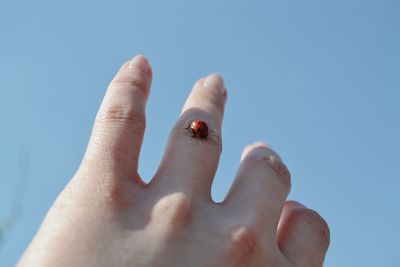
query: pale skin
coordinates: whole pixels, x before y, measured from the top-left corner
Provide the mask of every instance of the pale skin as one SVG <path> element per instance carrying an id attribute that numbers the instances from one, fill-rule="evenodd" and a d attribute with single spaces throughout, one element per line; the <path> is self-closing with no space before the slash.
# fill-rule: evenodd
<path id="1" fill-rule="evenodd" d="M 329 228 L 324 219 L 316 212 L 297 202 L 286 200 L 290 189 L 290 174 L 280 157 L 268 145 L 259 142 L 248 146 L 244 149 L 234 182 L 224 201 L 216 203 L 212 200 L 210 190 L 222 149 L 221 126 L 227 94 L 222 77 L 214 73 L 196 82 L 176 123 L 172 128 L 164 156 L 156 173 L 149 183 L 144 183 L 138 172 L 138 161 L 145 128 L 145 107 L 149 95 L 152 77 L 152 67 L 144 56 L 139 55 L 124 64 L 111 82 L 98 112 L 86 153 L 78 170 L 51 208 L 40 229 L 20 260 L 18 266 L 66 266 L 195 267 L 321 267 L 329 244 Z M 209 138 L 203 139 L 193 137 L 187 126 L 192 121 L 197 119 L 205 121 L 210 129 Z"/>

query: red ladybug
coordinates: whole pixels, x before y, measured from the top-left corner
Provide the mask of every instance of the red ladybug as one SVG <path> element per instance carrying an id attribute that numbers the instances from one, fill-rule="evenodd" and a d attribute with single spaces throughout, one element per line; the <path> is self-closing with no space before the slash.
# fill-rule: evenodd
<path id="1" fill-rule="evenodd" d="M 192 137 L 208 138 L 208 125 L 203 121 L 199 120 L 195 120 L 191 122 L 186 129 L 191 129 L 193 135 Z"/>

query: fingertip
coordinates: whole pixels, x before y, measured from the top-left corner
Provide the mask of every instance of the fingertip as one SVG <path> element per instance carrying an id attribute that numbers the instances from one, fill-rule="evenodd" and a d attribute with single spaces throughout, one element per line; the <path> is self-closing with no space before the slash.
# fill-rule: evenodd
<path id="1" fill-rule="evenodd" d="M 291 262 L 304 265 L 309 266 L 313 263 L 319 262 L 321 267 L 330 242 L 330 231 L 329 226 L 325 219 L 317 212 L 296 201 L 291 200 L 286 202 L 282 213 L 278 228 L 278 244 L 282 252 Z"/>
<path id="2" fill-rule="evenodd" d="M 220 74 L 216 73 L 211 73 L 205 78 L 204 83 L 204 87 L 214 87 L 218 88 L 222 90 L 224 87 L 224 80 L 222 76 Z"/>
<path id="3" fill-rule="evenodd" d="M 305 205 L 297 201 L 293 200 L 287 200 L 285 204 L 285 208 L 293 209 L 296 208 L 308 208 Z"/>
<path id="4" fill-rule="evenodd" d="M 136 69 L 142 71 L 142 72 L 147 74 L 150 68 L 150 64 L 147 58 L 143 55 L 140 54 L 135 56 L 129 61 L 128 68 L 132 69 Z"/>
<path id="5" fill-rule="evenodd" d="M 257 142 L 250 144 L 244 147 L 244 148 L 241 155 L 241 161 L 243 161 L 243 159 L 251 154 L 256 153 L 261 153 L 265 154 L 265 150 L 268 150 L 268 152 L 273 153 L 271 154 L 279 159 L 281 159 L 278 154 L 274 151 L 273 151 L 271 146 L 267 143 L 263 141 L 257 141 Z"/>

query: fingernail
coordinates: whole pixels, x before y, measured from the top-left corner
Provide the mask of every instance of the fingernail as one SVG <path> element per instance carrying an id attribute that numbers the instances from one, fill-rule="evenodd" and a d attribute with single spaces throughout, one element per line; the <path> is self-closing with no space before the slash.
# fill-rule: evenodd
<path id="1" fill-rule="evenodd" d="M 132 58 L 128 66 L 128 68 L 133 69 L 137 69 L 145 73 L 147 73 L 150 67 L 150 65 L 147 59 L 142 55 L 137 55 L 133 58 Z"/>
<path id="2" fill-rule="evenodd" d="M 307 208 L 308 207 L 303 204 L 298 202 L 297 203 L 298 205 L 303 208 Z"/>
<path id="3" fill-rule="evenodd" d="M 289 205 L 296 208 L 297 207 L 303 208 L 307 208 L 308 207 L 303 204 L 297 201 L 291 200 L 289 200 L 287 201 L 288 205 Z"/>
<path id="4" fill-rule="evenodd" d="M 290 173 L 286 166 L 282 161 L 279 155 L 273 150 L 267 144 L 263 142 L 258 142 L 253 144 L 246 147 L 243 152 L 241 158 L 241 162 L 246 158 L 251 157 L 255 161 L 264 162 L 268 164 L 276 173 L 290 181 Z"/>
<path id="5" fill-rule="evenodd" d="M 225 88 L 224 87 L 222 95 L 223 97 L 224 103 L 226 103 L 227 99 L 227 89 Z"/>
<path id="6" fill-rule="evenodd" d="M 206 78 L 203 85 L 205 88 L 209 88 L 213 90 L 216 90 L 219 94 L 223 95 L 225 90 L 224 85 L 224 81 L 222 77 L 220 75 L 213 73 L 206 77 Z"/>
<path id="7" fill-rule="evenodd" d="M 282 161 L 282 160 L 278 154 L 272 149 L 270 145 L 264 142 L 257 142 L 250 145 L 246 146 L 242 153 L 241 160 L 243 160 L 247 155 L 251 154 L 257 157 L 263 157 L 268 156 L 266 157 L 271 157 L 271 159 L 275 158 L 280 161 Z"/>
<path id="8" fill-rule="evenodd" d="M 272 146 L 266 142 L 262 141 L 258 141 L 254 143 L 250 146 L 255 147 L 265 147 L 271 150 L 272 150 Z"/>

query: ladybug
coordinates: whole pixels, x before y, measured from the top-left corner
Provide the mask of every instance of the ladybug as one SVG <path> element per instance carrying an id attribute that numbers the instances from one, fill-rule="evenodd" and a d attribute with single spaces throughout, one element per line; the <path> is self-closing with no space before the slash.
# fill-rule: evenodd
<path id="1" fill-rule="evenodd" d="M 194 137 L 207 138 L 209 130 L 208 131 L 208 126 L 204 121 L 200 120 L 195 120 L 191 122 L 186 129 L 191 129 L 193 135 L 191 136 Z"/>

